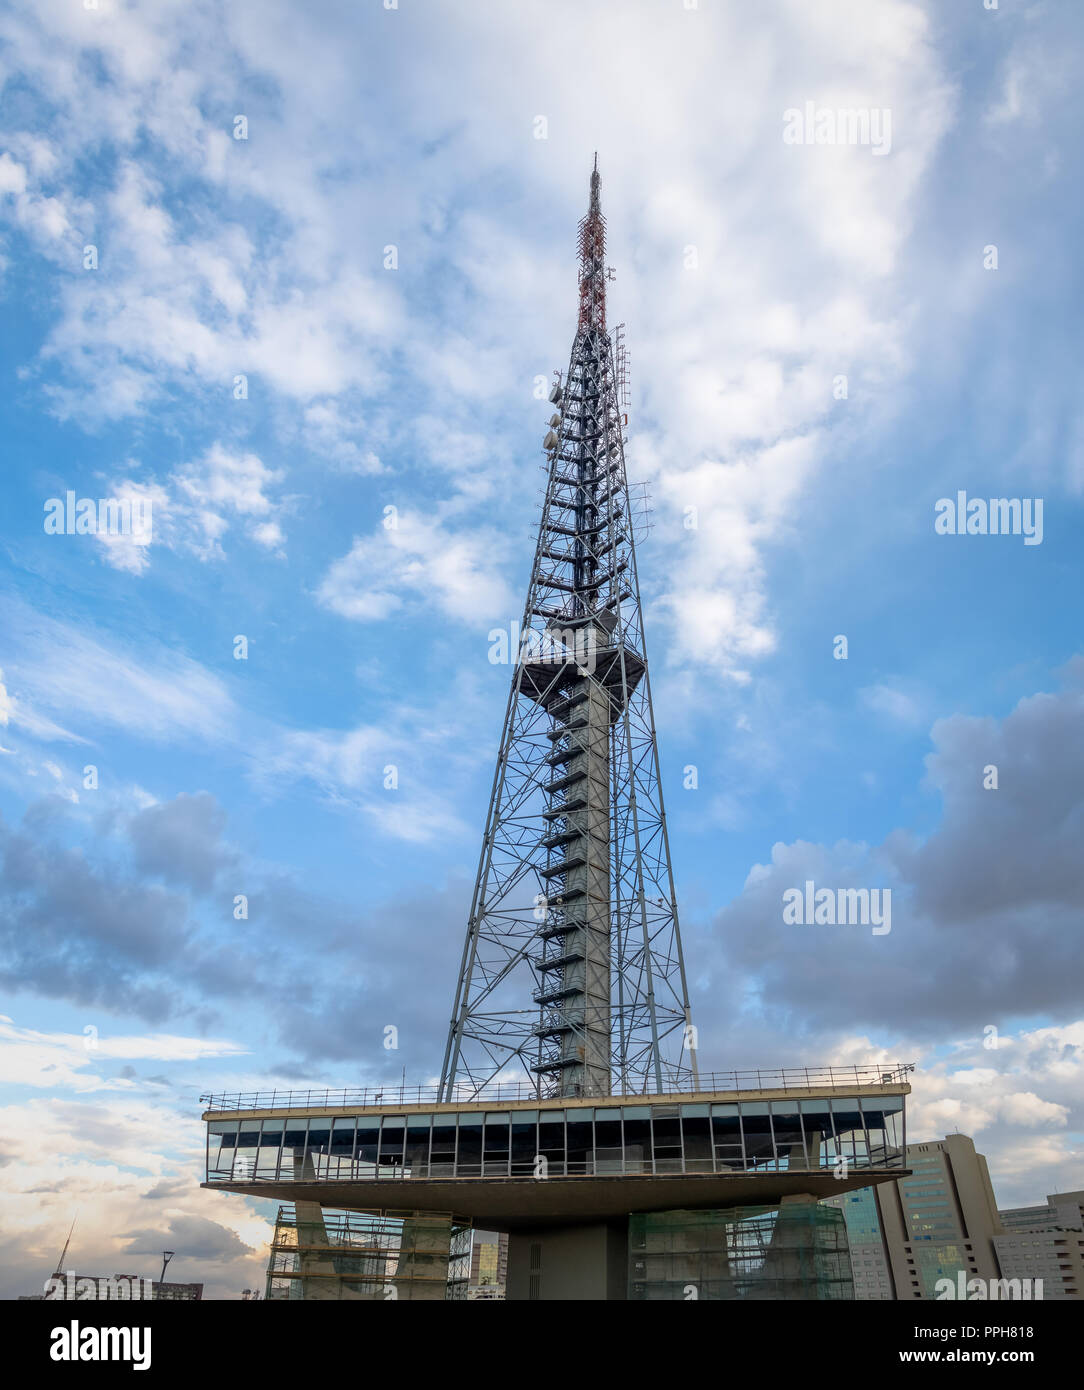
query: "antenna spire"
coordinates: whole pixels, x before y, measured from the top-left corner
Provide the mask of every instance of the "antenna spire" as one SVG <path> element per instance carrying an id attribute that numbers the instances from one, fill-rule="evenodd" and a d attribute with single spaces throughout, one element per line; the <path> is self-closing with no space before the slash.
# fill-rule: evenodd
<path id="1" fill-rule="evenodd" d="M 605 220 L 600 209 L 600 176 L 598 170 L 598 156 L 596 151 L 590 181 L 590 199 L 588 215 L 580 222 L 578 229 L 578 248 L 580 259 L 579 291 L 580 295 L 579 329 L 594 328 L 604 333 L 606 326 L 605 303 Z"/>

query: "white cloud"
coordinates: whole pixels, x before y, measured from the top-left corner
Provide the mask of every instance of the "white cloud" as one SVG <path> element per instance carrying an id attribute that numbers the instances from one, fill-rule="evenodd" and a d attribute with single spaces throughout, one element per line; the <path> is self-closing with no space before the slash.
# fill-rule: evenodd
<path id="1" fill-rule="evenodd" d="M 21 21 L 25 68 L 59 109 L 51 136 L 56 192 L 64 192 L 87 140 L 118 142 L 117 178 L 85 220 L 109 226 L 109 275 L 72 275 L 60 284 L 60 317 L 46 347 L 70 378 L 53 389 L 58 411 L 110 418 L 143 411 L 173 388 L 227 391 L 236 372 L 250 374 L 250 390 L 294 410 L 284 429 L 340 469 L 375 474 L 389 446 L 390 387 L 409 412 L 420 391 L 426 404 L 414 430 L 427 464 L 450 475 L 461 499 L 485 500 L 508 484 L 507 446 L 496 442 L 498 403 L 526 401 L 532 381 L 566 353 L 576 288 L 573 259 L 558 243 L 583 212 L 587 166 L 582 131 L 601 149 L 604 198 L 619 275 L 612 317 L 628 317 L 634 365 L 635 469 L 656 483 L 661 611 L 675 620 L 678 659 L 742 678 L 776 640 L 765 591 L 764 548 L 785 535 L 842 419 L 857 419 L 908 361 L 909 303 L 893 277 L 916 213 L 923 176 L 953 115 L 953 99 L 923 10 L 902 0 L 811 6 L 790 0 L 772 20 L 740 6 L 676 13 L 645 4 L 616 52 L 610 15 L 561 0 L 544 23 L 522 6 L 439 14 L 394 77 L 379 136 L 358 119 L 353 46 L 336 27 L 277 12 L 172 5 L 147 16 L 119 11 L 95 27 L 50 10 Z M 863 148 L 789 147 L 782 142 L 782 111 L 805 99 L 893 110 L 892 154 L 878 160 Z M 329 573 L 321 593 L 332 608 L 364 620 L 395 612 L 416 590 L 417 567 L 401 552 L 382 584 L 366 541 Z M 461 614 L 480 575 L 482 603 L 499 586 L 456 538 L 445 566 L 421 564 L 441 611 Z M 250 112 L 250 140 L 234 141 L 219 101 L 238 65 L 265 78 L 281 95 L 278 109 Z M 189 216 L 131 137 L 144 131 L 215 200 L 215 216 Z M 448 131 L 417 188 L 401 179 L 402 157 Z M 525 92 L 545 90 L 550 140 L 532 142 Z M 513 191 L 497 209 L 463 202 L 462 189 L 489 184 Z M 77 59 L 86 44 L 98 51 L 112 81 L 87 84 Z M 687 544 L 681 509 L 704 495 L 699 545 Z M 533 451 L 516 416 L 516 483 L 527 481 Z M 199 72 L 177 59 L 194 30 L 206 35 Z M 328 151 L 328 129 L 351 128 L 353 156 Z M 718 53 L 743 53 L 741 68 L 720 88 Z M 852 402 L 841 412 L 831 391 L 835 374 L 850 376 Z M 399 271 L 382 269 L 386 244 L 399 248 Z M 562 36 L 573 21 L 583 40 L 570 55 Z M 223 512 L 213 512 L 206 541 L 213 549 Z M 278 544 L 264 519 L 256 543 Z M 698 269 L 684 270 L 687 247 L 696 247 Z M 364 167 L 364 179 L 348 178 L 350 157 Z M 516 203 L 522 184 L 531 188 L 526 213 Z"/>
<path id="2" fill-rule="evenodd" d="M 369 476 L 386 472 L 386 468 L 375 451 L 357 442 L 371 435 L 372 431 L 360 413 L 351 411 L 335 398 L 315 401 L 303 409 L 301 436 L 306 448 L 333 461 L 340 470 L 362 476 Z"/>
<path id="3" fill-rule="evenodd" d="M 507 620 L 517 603 L 497 568 L 507 551 L 507 542 L 487 528 L 479 530 L 464 525 L 459 531 L 417 512 L 401 512 L 394 527 L 379 526 L 372 535 L 355 538 L 349 553 L 332 564 L 317 591 L 318 600 L 328 609 L 356 621 L 380 621 L 400 612 L 408 601 L 433 604 L 447 616 L 480 626 L 492 619 Z"/>
<path id="4" fill-rule="evenodd" d="M 36 707 L 78 716 L 89 726 L 114 726 L 153 740 L 171 740 L 183 734 L 221 742 L 235 726 L 236 709 L 220 679 L 189 658 L 152 647 L 139 652 L 109 645 L 75 625 L 44 617 L 14 601 L 3 606 L 8 639 L 21 653 L 9 663 L 18 674 L 18 687 Z M 21 702 L 15 705 L 16 720 L 37 737 L 75 737 L 37 715 L 20 715 Z"/>
<path id="5" fill-rule="evenodd" d="M 276 509 L 265 490 L 282 479 L 281 472 L 267 468 L 257 456 L 251 452 L 233 453 L 217 442 L 197 461 L 184 467 L 174 474 L 172 480 L 191 505 L 186 515 L 203 530 L 203 543 L 196 542 L 197 552 L 221 554 L 220 538 L 229 526 L 227 516 L 246 519 L 248 536 L 269 549 L 280 547 L 284 538 L 278 521 L 273 514 Z"/>
<path id="6" fill-rule="evenodd" d="M 20 700 L 16 700 L 9 692 L 4 682 L 4 671 L 0 668 L 0 726 L 14 725 L 22 728 L 36 738 L 47 740 L 63 740 L 79 742 L 83 741 L 73 734 L 28 707 Z"/>
<path id="7" fill-rule="evenodd" d="M 116 499 L 131 509 L 128 515 L 145 518 L 142 527 L 133 523 L 126 532 L 111 533 L 105 529 L 93 532 L 95 540 L 102 545 L 104 558 L 113 567 L 139 576 L 148 568 L 150 547 L 156 538 L 154 529 L 158 527 L 158 538 L 168 531 L 170 523 L 170 498 L 167 490 L 155 483 L 142 483 L 129 478 L 113 482 L 107 489 L 109 498 Z"/>
<path id="8" fill-rule="evenodd" d="M 919 694 L 903 688 L 897 683 L 881 683 L 859 690 L 859 699 L 864 706 L 891 721 L 912 727 L 921 724 L 924 716 L 923 703 Z"/>
<path id="9" fill-rule="evenodd" d="M 828 1060 L 834 1065 L 915 1061 L 917 1068 L 909 1077 L 913 1092 L 907 1101 L 909 1142 L 922 1143 L 957 1131 L 974 1139 L 979 1152 L 986 1154 L 999 1207 L 1038 1204 L 1055 1189 L 1071 1190 L 1083 1184 L 1084 1152 L 1079 1143 L 1080 1118 L 1084 1109 L 1084 1019 L 1067 1024 L 1000 1035 L 991 1049 L 988 1034 L 955 1040 L 949 1057 L 927 1045 L 901 1040 L 889 1048 L 875 1045 L 869 1037 L 848 1037 L 835 1045 Z"/>
<path id="10" fill-rule="evenodd" d="M 121 1059 L 178 1062 L 247 1055 L 248 1048 L 226 1040 L 197 1039 L 171 1035 L 117 1036 L 100 1035 L 96 1026 L 89 1024 L 82 1035 L 43 1032 L 18 1027 L 6 1019 L 0 1021 L 0 1082 L 55 1090 L 70 1089 L 81 1092 L 141 1089 L 141 1083 L 127 1077 L 105 1078 L 96 1071 L 104 1063 Z"/>
<path id="11" fill-rule="evenodd" d="M 170 1272 L 172 1279 L 205 1283 L 205 1298 L 238 1298 L 243 1287 L 262 1284 L 270 1229 L 267 1219 L 253 1215 L 244 1201 L 232 1202 L 227 1210 L 214 1193 L 201 1189 L 204 1143 L 199 1113 L 185 1113 L 130 1091 L 119 1094 L 98 1093 L 83 1101 L 79 1096 L 41 1097 L 0 1108 L 5 1180 L 0 1196 L 0 1223 L 5 1231 L 7 1256 L 0 1278 L 4 1298 L 39 1292 L 53 1269 L 75 1220 L 66 1266 L 81 1274 L 130 1273 L 157 1278 L 163 1243 L 177 1251 Z"/>
<path id="12" fill-rule="evenodd" d="M 128 477 L 110 483 L 108 496 L 139 505 L 151 524 L 147 530 L 125 534 L 94 533 L 109 564 L 137 575 L 148 570 L 151 545 L 158 543 L 180 553 L 193 554 L 205 562 L 224 557 L 223 540 L 234 526 L 239 526 L 250 541 L 281 554 L 286 540 L 281 523 L 283 504 L 268 494 L 283 478 L 282 470 L 269 469 L 255 453 L 233 451 L 216 441 L 200 456 L 171 473 L 164 484 L 157 481 L 141 482 Z"/>
<path id="13" fill-rule="evenodd" d="M 9 153 L 5 152 L 0 155 L 0 193 L 7 194 L 20 194 L 24 192 L 26 187 L 26 169 L 14 160 Z"/>

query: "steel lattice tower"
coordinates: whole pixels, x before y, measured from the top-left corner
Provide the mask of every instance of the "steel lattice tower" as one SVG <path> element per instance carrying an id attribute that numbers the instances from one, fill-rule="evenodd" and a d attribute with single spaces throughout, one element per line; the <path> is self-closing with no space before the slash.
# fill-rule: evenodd
<path id="1" fill-rule="evenodd" d="M 549 468 L 539 532 L 503 729 L 442 1073 L 441 1097 L 467 1099 L 491 1081 L 528 1073 L 540 1096 L 657 1092 L 695 1076 L 695 1053 L 661 787 L 624 451 L 622 400 L 613 345 L 606 323 L 605 228 L 596 155 L 587 216 L 579 223 L 579 318 L 567 374 L 549 393 L 555 409 L 544 443 Z"/>

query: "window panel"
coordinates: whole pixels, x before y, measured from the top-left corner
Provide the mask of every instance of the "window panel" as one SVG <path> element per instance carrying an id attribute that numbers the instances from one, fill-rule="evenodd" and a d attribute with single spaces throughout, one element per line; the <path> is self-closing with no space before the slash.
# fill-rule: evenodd
<path id="1" fill-rule="evenodd" d="M 592 1112 L 589 1108 L 585 1111 L 570 1111 L 566 1128 L 567 1160 L 567 1172 L 571 1174 L 591 1172 L 594 1146 Z"/>
<path id="2" fill-rule="evenodd" d="M 487 1158 L 490 1154 L 497 1155 L 507 1154 L 509 1150 L 510 1132 L 510 1116 L 506 1113 L 487 1114 L 485 1118 L 484 1143 Z"/>
<path id="3" fill-rule="evenodd" d="M 741 1145 L 741 1125 L 737 1105 L 712 1105 L 711 1124 L 716 1145 Z"/>
<path id="4" fill-rule="evenodd" d="M 430 1151 L 430 1115 L 408 1117 L 403 1161 L 405 1169 L 409 1170 L 411 1176 L 427 1176 Z"/>
<path id="5" fill-rule="evenodd" d="M 358 1126 L 356 1138 L 356 1158 L 359 1163 L 376 1165 L 378 1156 L 380 1131 L 378 1118 L 370 1116 L 360 1116 L 358 1122 Z"/>
<path id="6" fill-rule="evenodd" d="M 228 1129 L 221 1125 L 208 1127 L 207 1172 L 208 1180 L 228 1178 L 232 1171 L 234 1155 L 236 1150 L 236 1123 Z"/>
<path id="7" fill-rule="evenodd" d="M 713 1172 L 711 1122 L 706 1105 L 701 1107 L 683 1107 L 682 1126 L 684 1157 L 684 1172 Z M 704 1114 L 689 1115 L 683 1112 L 694 1109 Z"/>
<path id="8" fill-rule="evenodd" d="M 833 1098 L 831 1104 L 832 1116 L 836 1134 L 836 1149 L 841 1156 L 847 1158 L 850 1163 L 863 1166 L 868 1163 L 868 1152 L 866 1135 L 861 1112 L 857 1098 Z"/>
<path id="9" fill-rule="evenodd" d="M 315 1116 L 310 1118 L 304 1170 L 306 1176 L 320 1178 L 327 1176 L 331 1138 L 331 1126 L 329 1120 Z"/>
<path id="10" fill-rule="evenodd" d="M 540 1111 L 538 1148 L 540 1154 L 547 1159 L 550 1175 L 559 1175 L 564 1172 L 565 1158 L 565 1135 L 564 1112 Z"/>
<path id="11" fill-rule="evenodd" d="M 241 1121 L 237 1138 L 237 1147 L 234 1159 L 232 1176 L 234 1181 L 240 1181 L 254 1177 L 258 1155 L 259 1134 L 262 1127 L 262 1121 Z"/>
<path id="12" fill-rule="evenodd" d="M 222 1144 L 222 1133 L 212 1135 L 208 1133 L 207 1137 L 206 1158 L 206 1168 L 209 1175 L 217 1166 Z"/>
<path id="13" fill-rule="evenodd" d="M 486 1113 L 484 1131 L 483 1176 L 500 1176 L 507 1175 L 509 1171 L 510 1139 L 510 1117 L 508 1113 Z"/>
<path id="14" fill-rule="evenodd" d="M 355 1117 L 338 1117 L 333 1122 L 331 1141 L 331 1151 L 338 1156 L 352 1156 L 354 1141 L 354 1134 L 356 1122 Z"/>
<path id="15" fill-rule="evenodd" d="M 870 1162 L 883 1166 L 888 1160 L 888 1153 L 891 1143 L 886 1130 L 886 1118 L 882 1102 L 875 1098 L 861 1098 L 861 1108 L 867 1131 L 868 1141 L 870 1148 Z"/>
<path id="16" fill-rule="evenodd" d="M 656 1114 L 652 1120 L 653 1143 L 655 1147 L 671 1148 L 676 1147 L 680 1148 L 681 1140 L 681 1124 L 677 1116 L 660 1118 Z"/>
<path id="17" fill-rule="evenodd" d="M 537 1131 L 538 1123 L 538 1111 L 518 1111 L 513 1113 L 511 1128 L 511 1158 L 513 1174 L 534 1173 L 535 1159 L 539 1151 Z"/>
<path id="18" fill-rule="evenodd" d="M 282 1138 L 282 1121 L 266 1120 L 260 1136 L 260 1144 L 256 1157 L 254 1175 L 261 1178 L 272 1178 L 277 1175 Z"/>
<path id="19" fill-rule="evenodd" d="M 772 1120 L 777 1158 L 781 1167 L 792 1167 L 801 1168 L 805 1166 L 805 1155 L 800 1117 L 793 1102 L 772 1102 Z"/>
<path id="20" fill-rule="evenodd" d="M 309 1122 L 308 1143 L 309 1152 L 317 1151 L 321 1152 L 325 1151 L 330 1143 L 330 1125 L 326 1119 L 312 1117 Z"/>
<path id="21" fill-rule="evenodd" d="M 750 1166 L 762 1169 L 775 1169 L 775 1158 L 768 1102 L 741 1102 L 741 1117 L 746 1155 Z"/>
<path id="22" fill-rule="evenodd" d="M 651 1172 L 652 1148 L 650 1111 L 645 1107 L 624 1107 L 623 1134 L 624 1164 L 626 1173 Z"/>
<path id="23" fill-rule="evenodd" d="M 436 1115 L 434 1119 L 431 1150 L 430 1176 L 451 1176 L 454 1171 L 456 1143 L 456 1126 L 454 1121 L 447 1123 L 447 1115 Z"/>
<path id="24" fill-rule="evenodd" d="M 398 1166 L 402 1164 L 405 1133 L 405 1124 L 403 1116 L 385 1116 L 381 1124 L 379 1162 L 381 1166 Z"/>
<path id="25" fill-rule="evenodd" d="M 280 1167 L 280 1176 L 289 1179 L 300 1179 L 303 1175 L 304 1155 L 307 1136 L 307 1120 L 298 1121 L 291 1119 L 286 1121 Z"/>
<path id="26" fill-rule="evenodd" d="M 458 1176 L 477 1176 L 481 1175 L 482 1149 L 482 1125 L 480 1116 L 462 1116 L 460 1120 L 456 1164 L 456 1172 Z"/>
<path id="27" fill-rule="evenodd" d="M 621 1113 L 620 1109 L 597 1109 L 595 1121 L 595 1148 L 610 1149 L 620 1148 L 622 1144 L 622 1136 Z"/>

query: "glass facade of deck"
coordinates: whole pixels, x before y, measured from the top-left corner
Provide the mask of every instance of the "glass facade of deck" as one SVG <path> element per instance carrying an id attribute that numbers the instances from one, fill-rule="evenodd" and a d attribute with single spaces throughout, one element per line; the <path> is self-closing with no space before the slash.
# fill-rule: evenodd
<path id="1" fill-rule="evenodd" d="M 292 1112 L 256 1120 L 225 1115 L 208 1120 L 207 1182 L 370 1181 L 374 1179 L 584 1176 L 760 1172 L 832 1168 L 845 1158 L 849 1168 L 903 1168 L 905 1100 L 900 1095 L 742 1100 L 669 1104 L 616 1104 L 594 1107 L 333 1116 Z"/>

